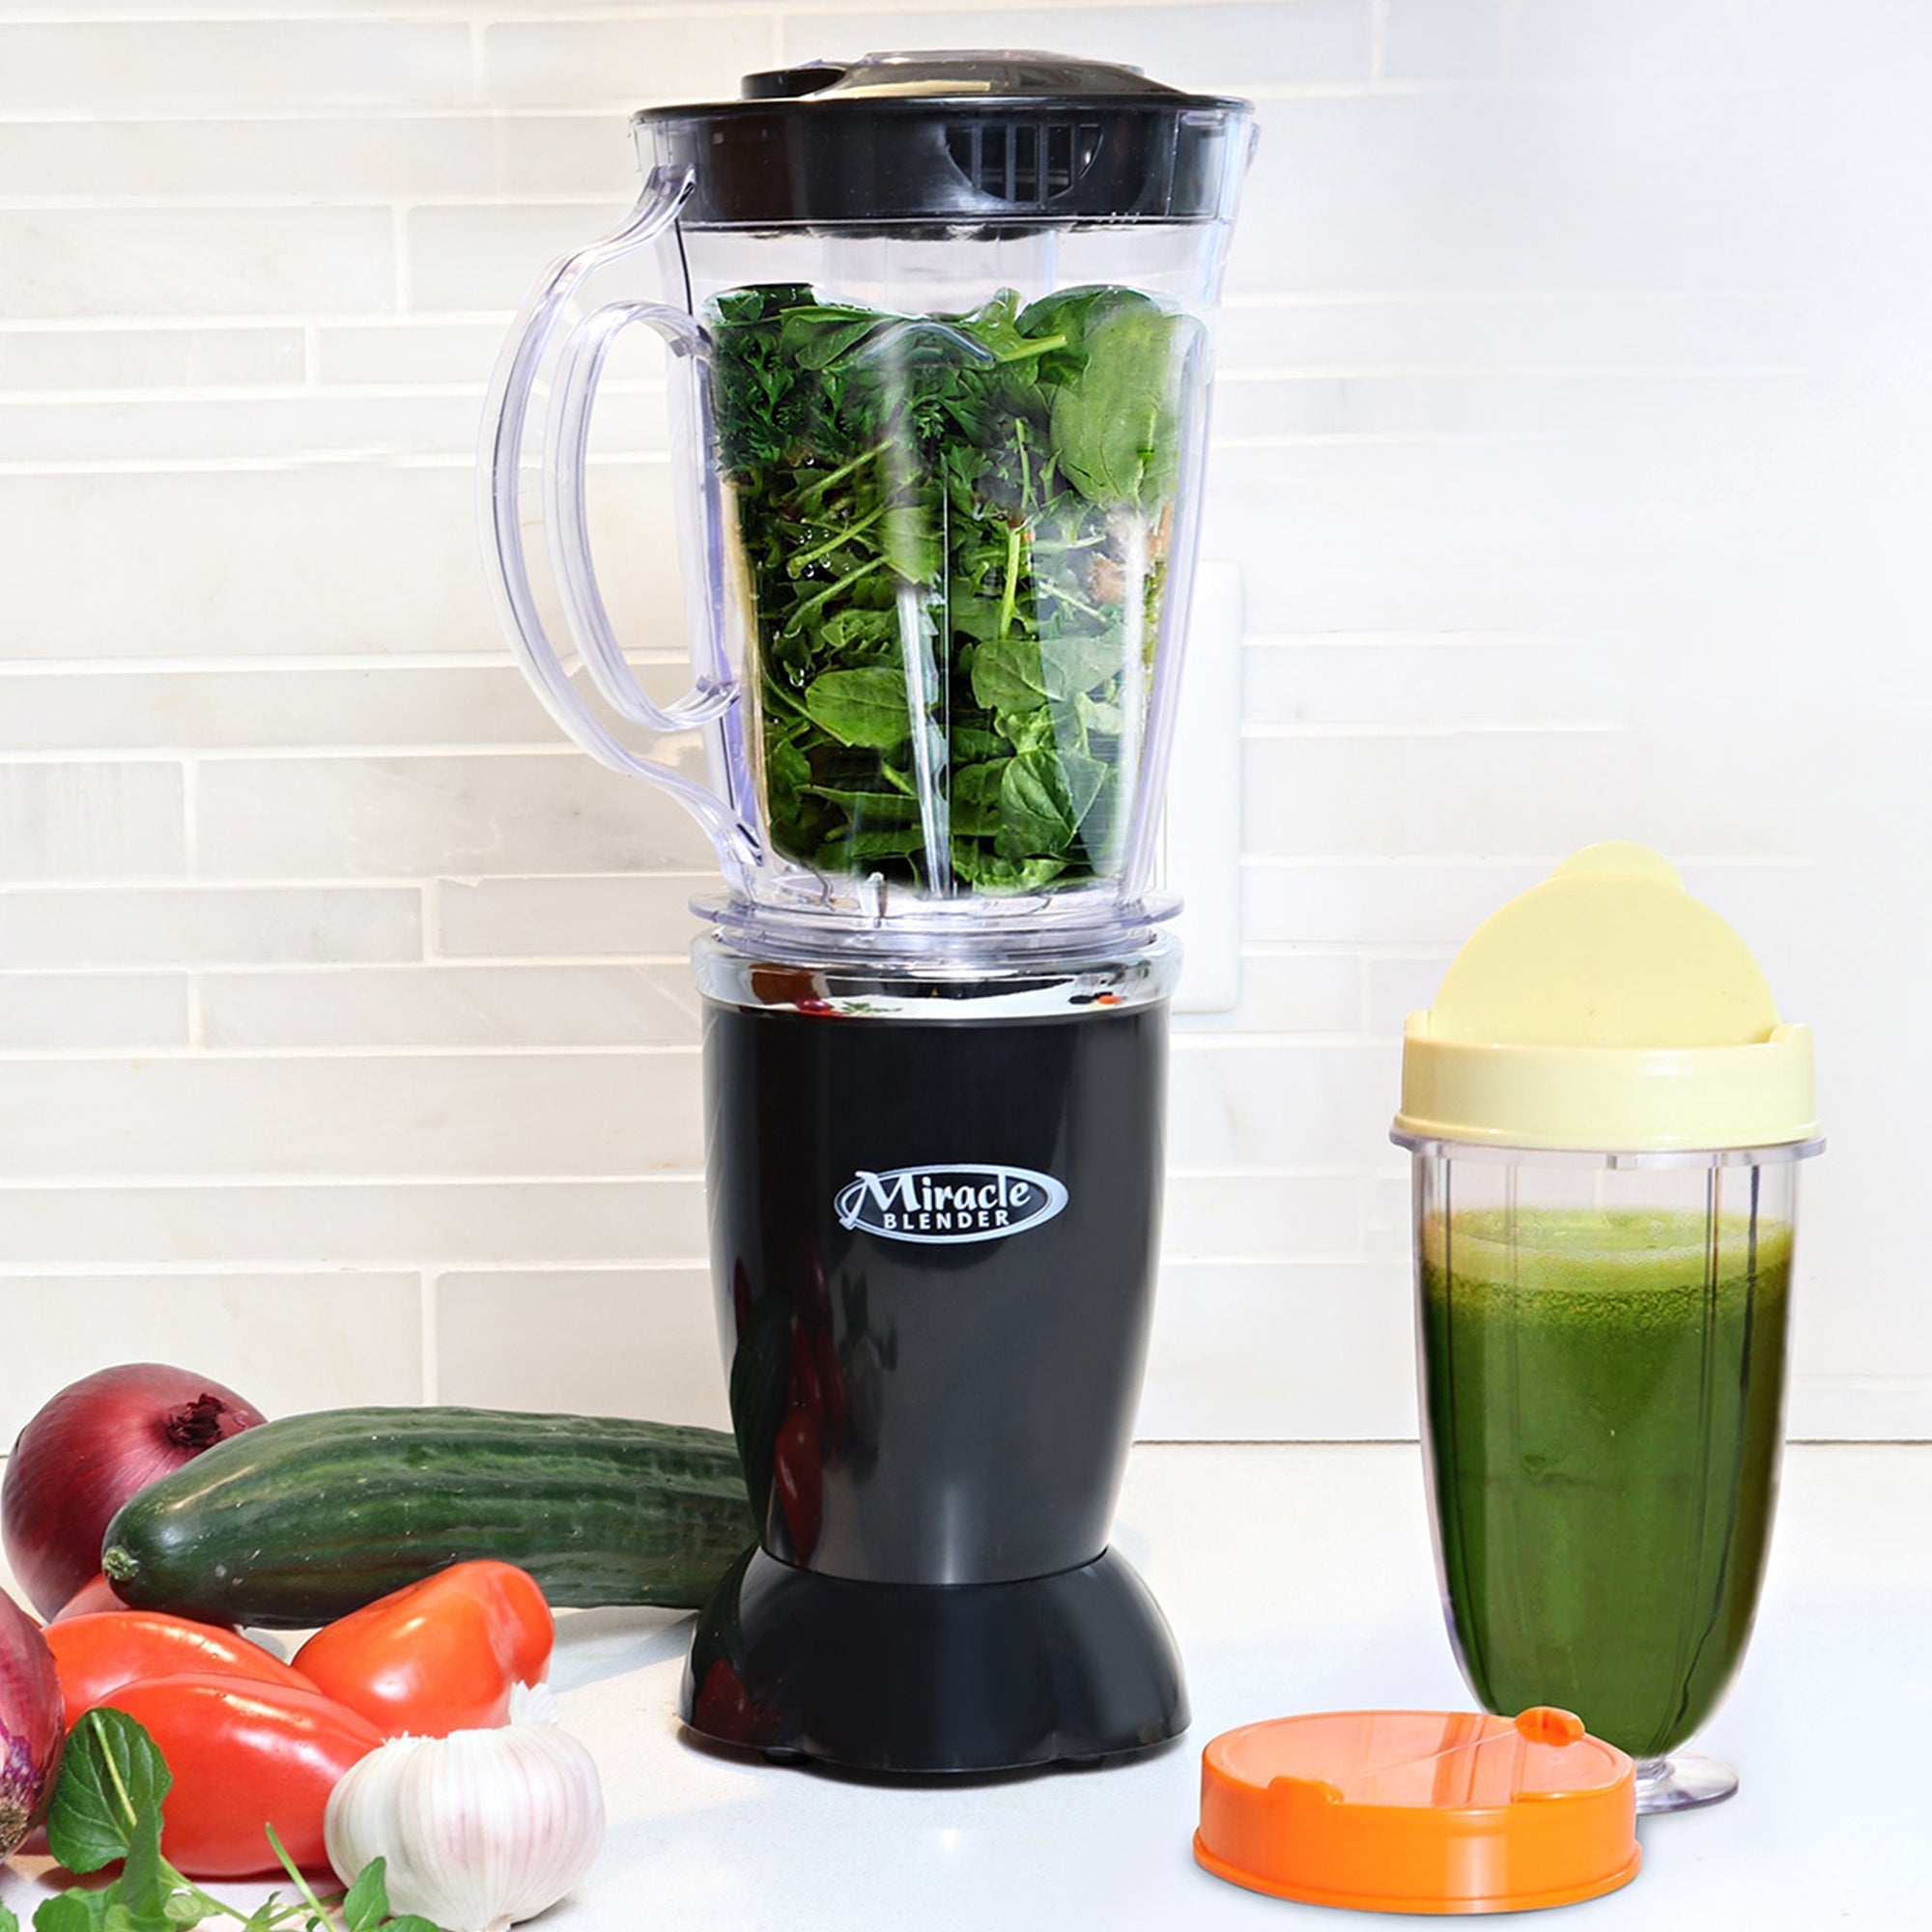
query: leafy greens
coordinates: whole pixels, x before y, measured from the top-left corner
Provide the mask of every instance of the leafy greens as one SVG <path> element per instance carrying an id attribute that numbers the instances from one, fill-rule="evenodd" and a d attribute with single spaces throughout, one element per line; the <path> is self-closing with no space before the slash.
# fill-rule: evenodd
<path id="1" fill-rule="evenodd" d="M 1065 289 L 1021 308 L 1010 289 L 961 317 L 909 316 L 824 301 L 807 286 L 774 285 L 734 290 L 708 304 L 715 426 L 754 614 L 759 749 L 769 828 L 781 854 L 823 871 L 879 873 L 939 890 L 1020 891 L 1080 883 L 1117 871 L 1133 800 L 1179 475 L 1183 397 L 1197 360 L 1198 326 L 1145 295 L 1117 286 Z"/>
<path id="2" fill-rule="evenodd" d="M 287 1870 L 298 1895 L 285 1902 L 277 1893 L 250 1914 L 230 1906 L 183 1876 L 161 1855 L 162 1806 L 173 1781 L 163 1754 L 144 1727 L 122 1712 L 102 1707 L 84 1713 L 69 1735 L 46 1824 L 48 1849 L 67 1870 L 87 1875 L 120 1860 L 121 1873 L 104 1888 L 73 1887 L 40 1903 L 33 1918 L 34 1932 L 181 1932 L 211 1918 L 233 1919 L 242 1932 L 276 1932 L 299 1920 L 301 1932 L 439 1932 L 431 1921 L 416 1915 L 390 1916 L 384 1860 L 373 1860 L 344 1896 L 327 1901 L 320 1899 L 289 1859 L 272 1828 L 265 1826 L 269 1844 Z M 0 1932 L 20 1932 L 16 1917 L 0 1903 Z"/>

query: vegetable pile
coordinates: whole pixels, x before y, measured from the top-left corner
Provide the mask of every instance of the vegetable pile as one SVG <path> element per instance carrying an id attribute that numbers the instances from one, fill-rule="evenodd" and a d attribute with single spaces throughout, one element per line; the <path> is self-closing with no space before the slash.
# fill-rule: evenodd
<path id="1" fill-rule="evenodd" d="M 526 1553 L 569 1601 L 696 1604 L 753 1532 L 734 1442 L 721 1433 L 601 1419 L 455 1409 L 330 1411 L 270 1424 L 232 1392 L 183 1372 L 137 1364 L 64 1389 L 23 1432 L 0 1504 L 8 1543 L 58 1616 L 43 1630 L 0 1592 L 0 1858 L 44 1819 L 48 1850 L 73 1874 L 121 1865 L 111 1883 L 75 1886 L 37 1908 L 35 1932 L 165 1932 L 221 1916 L 254 1932 L 498 1932 L 548 1908 L 585 1874 L 602 1841 L 605 1817 L 595 1766 L 542 1689 L 555 1635 L 546 1577 L 499 1557 Z M 209 1894 L 199 1882 L 280 1873 L 295 1889 L 245 1914 Z M 322 1625 L 289 1663 L 232 1626 L 261 1620 Z M 304 1875 L 334 1868 L 349 1889 L 323 1897 Z M 18 1932 L 14 1916 L 0 1904 L 0 1932 Z"/>
<path id="2" fill-rule="evenodd" d="M 1116 871 L 1134 798 L 1179 471 L 1183 393 L 1200 360 L 1198 325 L 1139 292 L 1118 287 L 1068 288 L 1021 307 L 1010 289 L 958 318 L 911 317 L 825 301 L 807 286 L 778 285 L 736 290 L 708 303 L 714 417 L 754 609 L 761 774 L 773 840 L 783 855 L 824 871 L 879 874 L 934 890 L 1025 891 L 1075 885 Z"/>
<path id="3" fill-rule="evenodd" d="M 262 1932 L 298 1920 L 313 1932 L 494 1932 L 546 1909 L 583 1876 L 601 1844 L 605 1817 L 595 1768 L 582 1747 L 560 1730 L 542 1682 L 554 1643 L 554 1619 L 532 1578 L 509 1565 L 481 1561 L 457 1565 L 315 1634 L 290 1666 L 247 1639 L 155 1612 L 122 1610 L 80 1617 L 39 1633 L 21 1617 L 23 1658 L 38 1650 L 46 1684 L 22 1697 L 19 1673 L 0 1680 L 0 1721 L 51 1705 L 52 1758 L 62 1763 L 47 1817 L 47 1847 L 69 1870 L 86 1875 L 119 1860 L 122 1873 L 104 1888 L 76 1887 L 38 1908 L 35 1932 L 160 1932 L 222 1915 Z M 297 1889 L 244 1916 L 205 1891 L 198 1880 L 252 1877 L 282 1869 Z M 351 1885 L 347 1893 L 325 1901 L 303 1874 L 332 1868 Z M 64 1760 L 59 1753 L 61 1700 L 71 1720 Z M 18 1932 L 2 1907 L 0 1932 Z"/>

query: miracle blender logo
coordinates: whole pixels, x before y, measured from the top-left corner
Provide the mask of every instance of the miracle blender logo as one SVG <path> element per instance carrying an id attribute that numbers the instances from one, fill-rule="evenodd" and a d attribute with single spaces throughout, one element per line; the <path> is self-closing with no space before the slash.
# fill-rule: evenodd
<path id="1" fill-rule="evenodd" d="M 973 1242 L 1011 1235 L 1052 1219 L 1067 1205 L 1066 1186 L 1050 1176 L 1021 1168 L 986 1165 L 936 1165 L 874 1172 L 863 1170 L 836 1195 L 834 1205 L 841 1227 L 862 1229 L 890 1239 L 926 1243 Z"/>

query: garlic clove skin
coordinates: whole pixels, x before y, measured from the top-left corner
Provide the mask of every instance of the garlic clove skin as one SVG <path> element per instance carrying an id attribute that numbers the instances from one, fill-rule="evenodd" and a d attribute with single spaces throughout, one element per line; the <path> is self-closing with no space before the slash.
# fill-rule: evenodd
<path id="1" fill-rule="evenodd" d="M 555 1704 L 547 1691 L 521 1687 L 513 1693 L 509 1724 L 497 1729 L 457 1731 L 441 1739 L 402 1738 L 390 1741 L 353 1767 L 329 1797 L 324 1834 L 331 1864 L 346 1885 L 376 1856 L 385 1859 L 387 1891 L 392 1913 L 418 1913 L 449 1932 L 502 1932 L 554 1904 L 588 1872 L 602 1844 L 606 1818 L 600 1782 L 588 1750 L 558 1726 Z"/>

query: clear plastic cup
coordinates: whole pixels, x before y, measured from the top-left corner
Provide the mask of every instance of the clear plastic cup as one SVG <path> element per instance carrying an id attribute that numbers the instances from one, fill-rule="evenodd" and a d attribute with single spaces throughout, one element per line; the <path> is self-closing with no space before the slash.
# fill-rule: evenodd
<path id="1" fill-rule="evenodd" d="M 1441 1591 L 1454 1648 L 1469 1687 L 1492 1713 L 1555 1704 L 1637 1760 L 1639 1810 L 1679 1809 L 1727 1797 L 1738 1781 L 1727 1766 L 1680 1750 L 1719 1705 L 1739 1670 L 1757 1606 L 1777 1490 L 1799 1164 L 1820 1142 L 1694 1152 L 1537 1151 L 1397 1135 L 1412 1151 L 1422 1432 Z"/>

